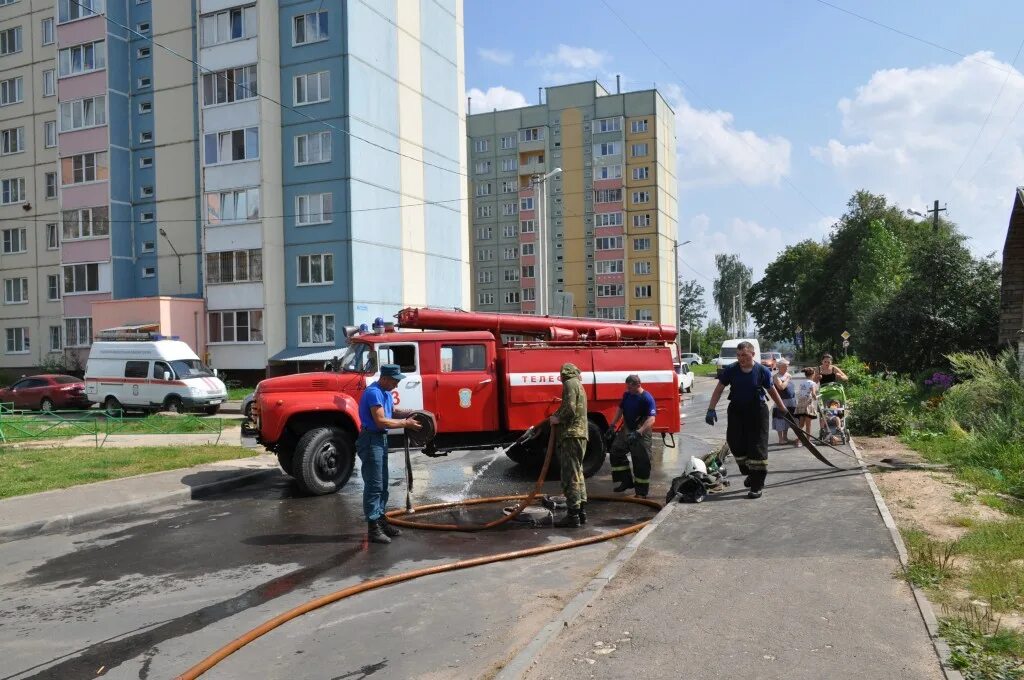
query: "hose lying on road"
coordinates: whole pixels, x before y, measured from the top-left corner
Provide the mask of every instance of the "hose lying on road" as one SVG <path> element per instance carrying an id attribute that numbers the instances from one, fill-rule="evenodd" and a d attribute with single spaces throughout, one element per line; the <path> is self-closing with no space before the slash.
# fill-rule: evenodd
<path id="1" fill-rule="evenodd" d="M 276 628 L 302 615 L 338 601 L 364 592 L 430 575 L 459 570 L 482 565 L 559 551 L 597 543 L 639 532 L 650 519 L 624 528 L 584 538 L 539 547 L 492 554 L 405 572 L 364 582 L 309 601 L 270 619 L 219 649 L 194 666 L 178 676 L 176 680 L 193 680 L 199 677 L 236 651 Z M 477 531 L 493 528 L 512 520 L 534 501 L 540 493 L 553 457 L 555 431 L 552 427 L 542 468 L 534 488 L 529 495 L 504 496 L 469 499 L 465 501 L 418 506 L 410 510 L 395 510 L 387 513 L 390 522 L 403 527 L 455 531 Z M 415 522 L 400 518 L 405 514 L 426 512 L 456 507 L 462 507 L 519 500 L 518 506 L 513 512 L 498 519 L 481 525 L 465 525 Z M 632 503 L 658 510 L 662 507 L 659 502 L 641 498 L 595 495 L 590 500 Z"/>

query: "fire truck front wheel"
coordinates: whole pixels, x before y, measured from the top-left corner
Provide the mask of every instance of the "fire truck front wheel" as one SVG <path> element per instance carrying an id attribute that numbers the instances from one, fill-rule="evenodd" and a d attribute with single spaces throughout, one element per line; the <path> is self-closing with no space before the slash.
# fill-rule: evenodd
<path id="1" fill-rule="evenodd" d="M 353 441 L 348 433 L 336 427 L 316 427 L 303 434 L 296 446 L 292 463 L 294 477 L 302 490 L 311 495 L 326 495 L 338 491 L 346 484 L 354 469 L 355 451 Z"/>

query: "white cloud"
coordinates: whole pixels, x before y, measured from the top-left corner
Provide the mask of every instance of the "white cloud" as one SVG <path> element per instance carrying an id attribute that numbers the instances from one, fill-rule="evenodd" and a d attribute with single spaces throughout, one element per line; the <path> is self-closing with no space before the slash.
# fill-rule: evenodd
<path id="1" fill-rule="evenodd" d="M 486 61 L 505 66 L 513 65 L 514 60 L 514 54 L 510 51 L 493 48 L 478 48 L 477 53 L 480 58 Z"/>
<path id="2" fill-rule="evenodd" d="M 601 52 L 588 47 L 577 47 L 564 44 L 559 44 L 554 51 L 534 57 L 532 63 L 551 68 L 559 68 L 573 70 L 592 70 L 601 68 L 612 59 L 607 53 Z"/>
<path id="3" fill-rule="evenodd" d="M 791 143 L 782 136 L 763 136 L 751 130 L 741 130 L 736 127 L 733 116 L 730 112 L 698 109 L 691 106 L 678 86 L 669 84 L 661 90 L 675 111 L 680 185 L 682 189 L 741 183 L 751 186 L 764 185 L 778 185 L 779 181 L 790 172 Z"/>
<path id="4" fill-rule="evenodd" d="M 920 210 L 936 198 L 949 204 L 948 216 L 973 238 L 973 247 L 978 254 L 1001 249 L 1015 187 L 1024 182 L 1024 118 L 1012 122 L 1024 97 L 1024 75 L 988 52 L 979 52 L 952 64 L 911 69 L 903 68 L 877 71 L 849 97 L 842 98 L 836 106 L 842 117 L 842 134 L 810 150 L 812 156 L 834 170 L 849 192 L 862 188 L 883 193 L 904 206 Z M 993 109 L 993 103 L 1005 80 L 1006 86 Z M 991 108 L 989 123 L 981 128 Z"/>
<path id="5" fill-rule="evenodd" d="M 471 104 L 473 113 L 489 112 L 495 109 L 501 110 L 521 107 L 529 105 L 523 93 L 500 86 L 495 86 L 483 91 L 478 88 L 471 88 L 466 95 L 472 100 Z"/>

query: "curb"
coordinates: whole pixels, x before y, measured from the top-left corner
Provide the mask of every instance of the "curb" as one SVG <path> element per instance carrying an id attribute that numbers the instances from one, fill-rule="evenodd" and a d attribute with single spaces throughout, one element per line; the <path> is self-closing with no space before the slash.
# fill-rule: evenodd
<path id="1" fill-rule="evenodd" d="M 951 657 L 952 651 L 948 645 L 939 635 L 939 625 L 932 606 L 923 590 L 908 581 L 911 590 L 935 652 L 938 658 L 941 669 L 946 680 L 964 680 L 964 676 L 958 671 L 949 667 L 945 661 Z M 894 544 L 903 570 L 909 567 L 909 556 L 904 542 L 897 526 L 880 492 L 868 467 L 851 437 L 849 443 L 861 466 L 879 512 Z"/>
<path id="2" fill-rule="evenodd" d="M 671 502 L 666 504 L 644 528 L 640 530 L 598 574 L 578 593 L 566 604 L 559 614 L 538 632 L 522 650 L 518 653 L 494 676 L 494 680 L 518 680 L 528 672 L 548 645 L 566 628 L 573 624 L 580 614 L 598 598 L 607 584 L 613 579 L 636 552 L 640 546 L 662 521 L 670 515 L 679 503 Z"/>
<path id="3" fill-rule="evenodd" d="M 140 500 L 93 508 L 77 513 L 65 514 L 15 525 L 0 527 L 0 544 L 29 537 L 62 532 L 87 522 L 109 519 L 173 502 L 195 499 L 258 482 L 264 479 L 281 474 L 280 470 L 268 468 L 263 470 L 250 471 L 205 484 L 182 488 L 162 493 Z"/>

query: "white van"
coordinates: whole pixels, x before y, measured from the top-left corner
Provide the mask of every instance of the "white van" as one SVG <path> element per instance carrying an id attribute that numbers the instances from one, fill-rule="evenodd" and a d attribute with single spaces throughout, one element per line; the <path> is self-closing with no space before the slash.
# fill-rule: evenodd
<path id="1" fill-rule="evenodd" d="M 227 395 L 226 385 L 199 358 L 185 342 L 174 340 L 126 341 L 94 342 L 91 347 L 85 374 L 86 394 L 90 401 L 101 405 L 108 410 L 171 411 L 202 410 L 211 415 L 216 414 Z"/>
<path id="2" fill-rule="evenodd" d="M 725 340 L 722 344 L 719 355 L 715 360 L 714 364 L 718 370 L 720 370 L 737 361 L 737 347 L 740 343 L 745 342 L 752 344 L 754 353 L 755 363 L 759 363 L 761 354 L 758 339 L 747 339 L 739 338 Z"/>

